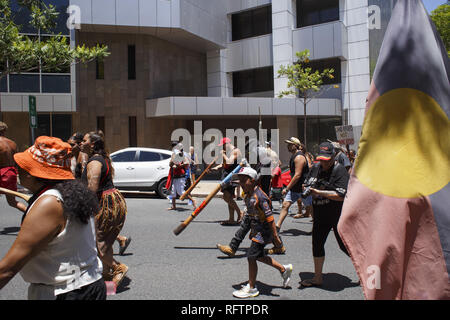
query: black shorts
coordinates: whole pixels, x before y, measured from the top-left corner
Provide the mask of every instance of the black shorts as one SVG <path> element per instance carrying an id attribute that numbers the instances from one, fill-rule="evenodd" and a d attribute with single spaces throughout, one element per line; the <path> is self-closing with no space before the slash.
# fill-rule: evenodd
<path id="1" fill-rule="evenodd" d="M 105 282 L 102 277 L 101 279 L 80 288 L 63 294 L 57 295 L 56 300 L 106 300 L 107 295 Z"/>
<path id="2" fill-rule="evenodd" d="M 251 241 L 251 245 L 247 253 L 247 258 L 250 259 L 255 259 L 262 258 L 265 256 L 266 256 L 264 248 L 266 244 L 262 244 L 254 241 Z"/>

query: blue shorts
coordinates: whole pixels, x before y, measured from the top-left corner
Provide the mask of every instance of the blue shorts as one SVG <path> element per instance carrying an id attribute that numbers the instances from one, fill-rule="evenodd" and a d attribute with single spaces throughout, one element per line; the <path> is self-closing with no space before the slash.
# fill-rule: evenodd
<path id="1" fill-rule="evenodd" d="M 297 202 L 298 199 L 301 199 L 303 204 L 307 207 L 312 205 L 312 195 L 311 195 L 304 199 L 301 197 L 301 193 L 293 192 L 290 189 L 286 195 L 285 199 L 283 200 L 285 201 L 293 203 Z"/>

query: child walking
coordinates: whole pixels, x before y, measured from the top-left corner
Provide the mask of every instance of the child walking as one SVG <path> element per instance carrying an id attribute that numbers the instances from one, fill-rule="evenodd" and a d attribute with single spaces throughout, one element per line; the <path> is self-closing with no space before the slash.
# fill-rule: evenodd
<path id="1" fill-rule="evenodd" d="M 233 292 L 233 296 L 240 298 L 247 298 L 259 296 L 259 292 L 256 286 L 256 281 L 258 269 L 257 261 L 258 261 L 273 267 L 279 271 L 283 282 L 283 287 L 287 287 L 293 269 L 292 264 L 284 265 L 281 264 L 271 257 L 267 256 L 264 249 L 265 245 L 274 241 L 277 246 L 281 246 L 281 241 L 276 230 L 274 219 L 272 213 L 270 200 L 260 187 L 256 185 L 257 172 L 253 169 L 249 167 L 245 167 L 236 175 L 239 179 L 239 183 L 245 193 L 244 199 L 247 209 L 247 213 L 250 217 L 251 221 L 251 230 L 250 237 L 252 241 L 247 256 L 249 268 L 249 279 L 248 284 L 237 291 Z"/>

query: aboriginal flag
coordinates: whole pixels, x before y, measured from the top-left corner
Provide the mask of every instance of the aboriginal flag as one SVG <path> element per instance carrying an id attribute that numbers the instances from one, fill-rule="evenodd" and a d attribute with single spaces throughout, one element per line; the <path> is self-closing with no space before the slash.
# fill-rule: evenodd
<path id="1" fill-rule="evenodd" d="M 339 232 L 347 248 L 360 279 L 366 299 L 450 299 L 450 124 L 449 120 L 450 110 L 449 60 L 444 45 L 420 0 L 398 0 L 394 10 L 381 49 L 370 90 L 358 153 L 338 227 Z"/>

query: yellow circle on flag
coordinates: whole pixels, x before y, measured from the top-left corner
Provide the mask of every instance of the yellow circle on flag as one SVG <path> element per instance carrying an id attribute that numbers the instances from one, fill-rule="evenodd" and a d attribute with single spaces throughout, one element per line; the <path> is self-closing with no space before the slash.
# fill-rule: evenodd
<path id="1" fill-rule="evenodd" d="M 355 165 L 355 173 L 361 183 L 376 192 L 389 196 L 400 198 L 413 198 L 430 195 L 440 190 L 448 184 L 450 179 L 450 122 L 447 116 L 439 105 L 432 97 L 418 90 L 402 88 L 390 91 L 378 98 L 366 114 L 357 159 Z"/>

